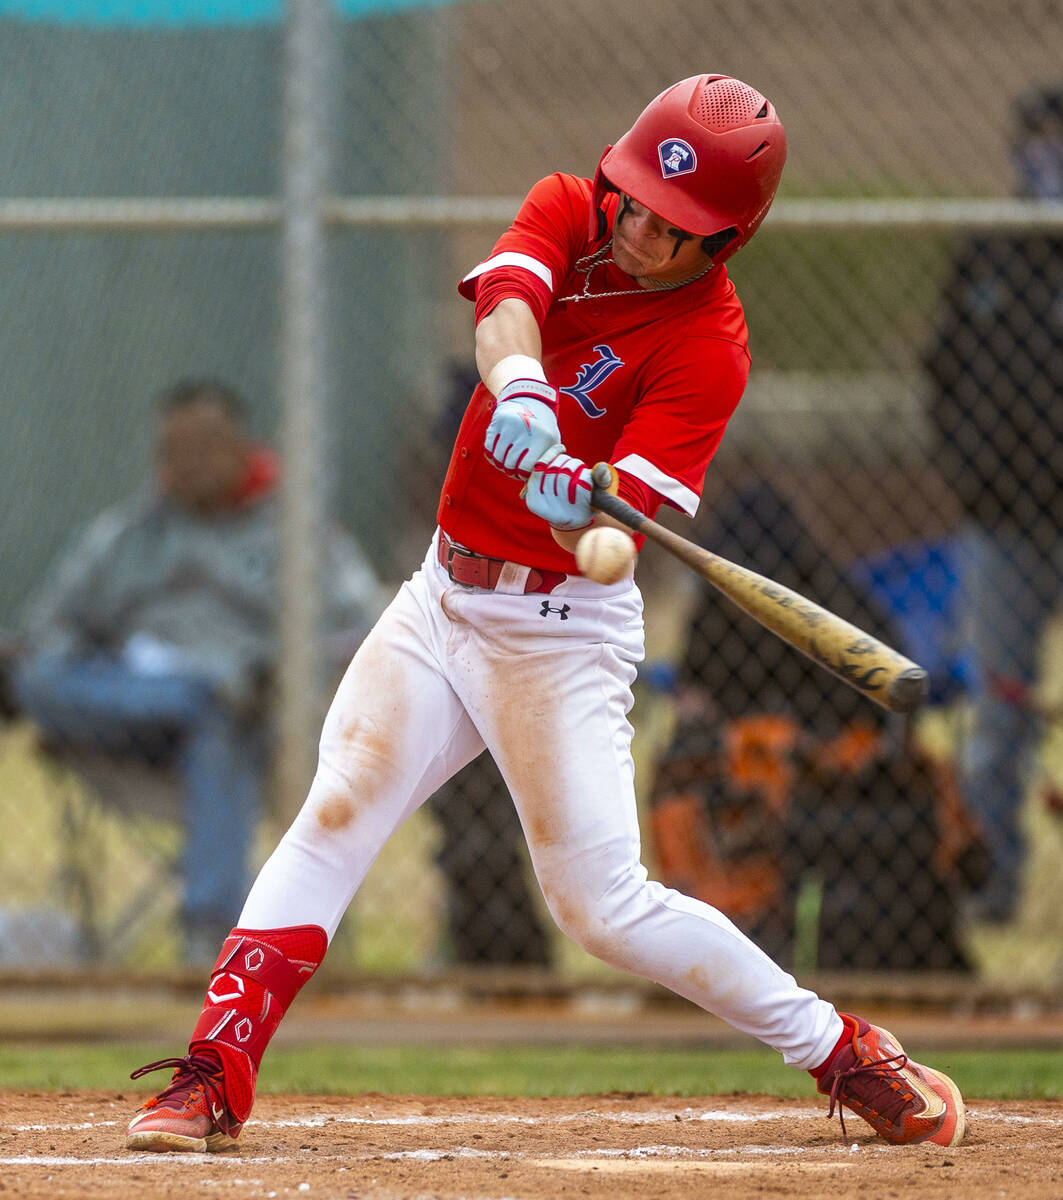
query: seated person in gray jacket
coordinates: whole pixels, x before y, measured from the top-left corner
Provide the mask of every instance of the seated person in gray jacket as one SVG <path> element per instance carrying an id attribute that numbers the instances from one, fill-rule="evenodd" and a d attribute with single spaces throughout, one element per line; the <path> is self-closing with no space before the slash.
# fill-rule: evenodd
<path id="1" fill-rule="evenodd" d="M 239 914 L 249 883 L 247 853 L 261 808 L 261 785 L 268 735 L 262 712 L 263 691 L 277 664 L 280 548 L 277 458 L 247 435 L 242 402 L 228 387 L 208 380 L 179 383 L 163 394 L 158 418 L 155 485 L 149 495 L 135 497 L 102 513 L 62 556 L 27 612 L 24 653 L 17 668 L 16 689 L 24 710 L 51 738 L 175 764 L 183 784 L 186 887 L 182 910 L 187 958 L 196 962 L 201 946 L 213 951 Z M 322 605 L 325 634 L 349 656 L 377 617 L 380 605 L 379 583 L 351 537 L 332 529 L 323 550 Z"/>

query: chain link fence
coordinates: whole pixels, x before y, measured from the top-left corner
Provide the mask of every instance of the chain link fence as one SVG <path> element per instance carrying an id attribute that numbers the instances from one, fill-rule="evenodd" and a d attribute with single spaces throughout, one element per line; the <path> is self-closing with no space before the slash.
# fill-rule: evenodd
<path id="1" fill-rule="evenodd" d="M 674 80 L 710 69 L 743 77 L 774 100 L 791 145 L 780 198 L 756 240 L 727 265 L 747 309 L 754 366 L 747 394 L 712 468 L 698 521 L 669 523 L 708 546 L 808 594 L 903 649 L 931 670 L 931 704 L 912 722 L 886 718 L 699 586 L 660 552 L 643 553 L 649 648 L 633 715 L 650 873 L 718 904 L 782 960 L 800 969 L 947 971 L 992 982 L 1060 983 L 1058 857 L 1063 839 L 1063 672 L 1058 614 L 1063 563 L 1063 231 L 1057 38 L 1063 5 L 1040 0 L 856 3 L 828 0 L 704 4 L 686 0 L 471 0 L 457 4 L 335 12 L 324 71 L 329 159 L 318 473 L 323 507 L 355 540 L 387 592 L 421 561 L 455 427 L 470 387 L 472 319 L 455 281 L 485 255 L 529 184 L 555 169 L 586 175 L 652 96 Z M 151 490 L 159 391 L 185 377 L 228 381 L 243 397 L 252 440 L 282 446 L 285 415 L 282 253 L 285 55 L 280 24 L 184 25 L 177 0 L 159 26 L 0 19 L 0 262 L 9 297 L 0 337 L 5 369 L 0 607 L 12 680 L 51 565 L 99 512 Z M 185 918 L 189 877 L 180 751 L 145 746 L 74 762 L 10 686 L 0 761 L 0 967 L 104 963 L 149 970 L 196 958 Z M 488 759 L 472 764 L 390 842 L 338 933 L 329 962 L 389 974 L 466 964 L 532 966 L 569 976 L 604 971 L 558 937 L 540 902 L 506 790 Z M 267 745 L 252 822 L 251 867 L 267 854 L 300 798 L 273 786 Z M 335 670 L 348 628 L 325 638 Z M 252 726 L 279 737 L 267 703 Z"/>

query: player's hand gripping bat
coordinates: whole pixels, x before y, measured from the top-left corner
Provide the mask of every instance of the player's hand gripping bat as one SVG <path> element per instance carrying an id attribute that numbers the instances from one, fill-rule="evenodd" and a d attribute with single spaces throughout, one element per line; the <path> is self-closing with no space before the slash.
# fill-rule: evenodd
<path id="1" fill-rule="evenodd" d="M 921 704 L 927 692 L 927 673 L 923 668 L 855 626 L 803 596 L 733 562 L 728 561 L 666 529 L 609 492 L 613 469 L 606 463 L 598 463 L 593 470 L 592 507 L 666 549 L 716 587 L 748 615 L 819 664 L 890 711 L 909 714 Z"/>

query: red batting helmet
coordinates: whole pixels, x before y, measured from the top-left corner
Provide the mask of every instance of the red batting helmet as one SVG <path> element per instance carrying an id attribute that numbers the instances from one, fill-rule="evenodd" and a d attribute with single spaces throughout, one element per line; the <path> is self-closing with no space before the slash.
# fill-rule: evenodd
<path id="1" fill-rule="evenodd" d="M 619 141 L 603 153 L 594 182 L 591 237 L 599 237 L 599 216 L 606 191 L 616 190 L 627 194 L 680 229 L 704 237 L 732 233 L 725 245 L 714 253 L 714 261 L 721 262 L 750 239 L 767 212 L 778 186 L 786 154 L 785 132 L 770 101 L 749 85 L 728 76 L 708 74 L 680 80 L 653 100 Z"/>

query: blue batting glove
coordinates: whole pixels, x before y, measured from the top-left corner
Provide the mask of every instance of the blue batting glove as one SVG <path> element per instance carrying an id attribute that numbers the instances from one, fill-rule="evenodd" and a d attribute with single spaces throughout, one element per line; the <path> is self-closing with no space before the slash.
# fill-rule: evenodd
<path id="1" fill-rule="evenodd" d="M 557 421 L 558 394 L 555 388 L 541 381 L 521 379 L 508 383 L 501 391 L 485 437 L 485 455 L 492 464 L 507 475 L 524 480 L 528 478 L 536 462 L 552 447 L 560 443 L 560 433 Z"/>
<path id="2" fill-rule="evenodd" d="M 525 494 L 525 502 L 532 512 L 559 530 L 576 530 L 590 526 L 593 516 L 590 503 L 593 485 L 590 467 L 582 461 L 565 453 L 562 445 L 556 445 L 539 461 L 529 479 Z"/>

